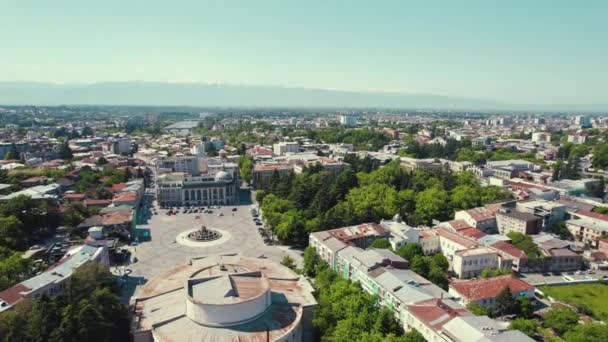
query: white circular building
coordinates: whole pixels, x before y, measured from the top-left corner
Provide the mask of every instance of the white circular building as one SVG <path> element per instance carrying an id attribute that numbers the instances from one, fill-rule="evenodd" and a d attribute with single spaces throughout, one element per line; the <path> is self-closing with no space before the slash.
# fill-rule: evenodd
<path id="1" fill-rule="evenodd" d="M 192 261 L 192 265 L 181 266 L 147 283 L 134 303 L 136 328 L 134 332 L 135 341 L 277 341 L 286 342 L 301 341 L 303 316 L 311 314 L 311 309 L 316 303 L 312 294 L 312 288 L 307 281 L 285 267 L 267 260 L 246 258 L 227 261 L 222 264 Z"/>

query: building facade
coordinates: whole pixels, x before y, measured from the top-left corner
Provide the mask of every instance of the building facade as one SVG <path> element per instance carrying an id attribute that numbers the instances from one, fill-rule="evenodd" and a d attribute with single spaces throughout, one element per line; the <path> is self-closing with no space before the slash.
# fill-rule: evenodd
<path id="1" fill-rule="evenodd" d="M 161 207 L 184 206 L 232 205 L 238 203 L 238 176 L 237 172 L 220 171 L 214 175 L 196 176 L 188 176 L 184 174 L 174 173 L 160 176 L 157 182 L 157 199 Z"/>

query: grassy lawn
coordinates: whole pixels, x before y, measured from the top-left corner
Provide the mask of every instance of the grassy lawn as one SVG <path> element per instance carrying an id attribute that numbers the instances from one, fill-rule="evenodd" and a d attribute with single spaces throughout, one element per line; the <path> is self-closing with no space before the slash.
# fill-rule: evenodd
<path id="1" fill-rule="evenodd" d="M 556 286 L 545 286 L 540 288 L 542 292 L 556 300 L 559 300 L 577 306 L 582 305 L 589 309 L 593 314 L 596 319 L 600 319 L 604 321 L 608 321 L 608 285 L 602 284 L 578 284 L 580 285 Z"/>

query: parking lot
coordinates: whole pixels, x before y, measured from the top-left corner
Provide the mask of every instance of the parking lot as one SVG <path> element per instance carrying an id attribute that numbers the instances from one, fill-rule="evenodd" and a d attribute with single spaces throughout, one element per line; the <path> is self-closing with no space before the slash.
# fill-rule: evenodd
<path id="1" fill-rule="evenodd" d="M 287 254 L 291 255 L 299 264 L 301 251 L 293 250 L 283 246 L 266 245 L 258 230 L 259 226 L 254 223 L 250 209 L 252 205 L 239 205 L 235 206 L 223 206 L 218 209 L 211 209 L 214 213 L 183 213 L 184 208 L 176 209 L 177 215 L 167 215 L 168 209 L 160 209 L 153 206 L 152 212 L 156 211 L 157 215 L 151 215 L 146 224 L 137 225 L 138 230 L 145 231 L 149 238 L 141 241 L 133 246 L 129 247 L 137 261 L 128 266 L 132 278 L 144 282 L 178 265 L 187 263 L 191 258 L 216 258 L 220 263 L 222 255 L 239 255 L 251 257 L 264 257 L 279 262 Z M 229 232 L 229 238 L 220 244 L 203 247 L 191 247 L 176 243 L 177 236 L 182 232 L 203 226 Z"/>
<path id="2" fill-rule="evenodd" d="M 602 280 L 604 276 L 608 276 L 608 271 L 600 270 L 596 270 L 589 273 L 587 271 L 575 272 L 564 272 L 559 274 L 549 273 L 541 274 L 543 273 L 532 273 L 522 274 L 521 278 L 533 285 L 538 286 L 561 283 L 566 284 L 573 284 L 579 282 L 590 282 Z"/>

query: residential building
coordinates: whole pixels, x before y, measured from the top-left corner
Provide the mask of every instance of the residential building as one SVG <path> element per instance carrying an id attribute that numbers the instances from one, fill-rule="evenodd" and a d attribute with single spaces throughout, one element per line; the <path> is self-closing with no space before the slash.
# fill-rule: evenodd
<path id="1" fill-rule="evenodd" d="M 280 143 L 275 143 L 273 146 L 273 150 L 274 154 L 278 156 L 282 156 L 288 153 L 296 153 L 300 152 L 300 146 L 298 142 L 278 142 Z"/>
<path id="2" fill-rule="evenodd" d="M 571 133 L 567 136 L 567 140 L 569 143 L 576 144 L 583 144 L 586 142 L 588 135 L 585 133 L 579 132 L 575 132 L 577 133 Z"/>
<path id="3" fill-rule="evenodd" d="M 0 312 L 10 309 L 16 304 L 26 298 L 33 299 L 37 298 L 43 294 L 54 296 L 62 292 L 65 287 L 65 283 L 72 275 L 74 271 L 89 262 L 94 262 L 109 265 L 108 249 L 104 246 L 98 246 L 80 245 L 68 251 L 58 263 L 42 273 L 0 292 Z"/>
<path id="4" fill-rule="evenodd" d="M 381 220 L 380 225 L 388 231 L 390 232 L 389 242 L 394 250 L 403 245 L 410 243 L 419 243 L 419 232 L 414 228 L 408 225 L 404 222 L 399 214 L 396 214 L 392 220 Z"/>
<path id="5" fill-rule="evenodd" d="M 455 214 L 455 220 L 463 220 L 469 225 L 483 232 L 488 233 L 492 233 L 497 230 L 497 226 L 495 213 L 485 207 L 472 208 L 474 209 L 457 211 Z"/>
<path id="6" fill-rule="evenodd" d="M 532 300 L 535 298 L 534 290 L 534 286 L 521 279 L 513 275 L 504 275 L 485 279 L 476 279 L 458 282 L 452 282 L 449 286 L 449 293 L 464 306 L 472 302 L 478 303 L 483 306 L 488 306 L 495 305 L 498 294 L 508 286 L 514 298 L 523 297 L 527 297 Z"/>
<path id="7" fill-rule="evenodd" d="M 479 276 L 484 269 L 493 269 L 500 268 L 498 254 L 495 250 L 483 246 L 457 251 L 455 252 L 451 263 L 451 270 L 459 279 L 475 277 Z"/>
<path id="8" fill-rule="evenodd" d="M 353 115 L 343 114 L 341 115 L 340 116 L 340 123 L 341 125 L 350 127 L 358 125 L 357 124 L 357 118 Z"/>
<path id="9" fill-rule="evenodd" d="M 504 208 L 499 210 L 496 214 L 496 220 L 499 233 L 503 235 L 506 235 L 511 232 L 516 232 L 527 235 L 536 234 L 541 231 L 542 223 L 542 219 L 532 214 Z"/>
<path id="10" fill-rule="evenodd" d="M 268 164 L 255 164 L 252 173 L 252 187 L 257 188 L 265 182 L 270 181 L 275 177 L 280 177 L 288 174 L 292 172 L 292 167 L 288 165 Z"/>
<path id="11" fill-rule="evenodd" d="M 547 132 L 535 132 L 533 133 L 532 134 L 531 141 L 535 143 L 542 144 L 550 143 L 551 141 L 551 134 Z"/>
<path id="12" fill-rule="evenodd" d="M 579 218 L 575 218 L 565 221 L 566 226 L 576 241 L 581 242 L 587 245 L 595 247 L 598 243 L 598 240 L 608 235 L 608 221 L 596 219 L 591 217 L 581 217 Z"/>
<path id="13" fill-rule="evenodd" d="M 516 210 L 520 212 L 530 213 L 542 219 L 542 227 L 546 227 L 552 224 L 565 219 L 566 210 L 566 206 L 558 202 L 536 199 L 538 200 L 522 201 L 516 203 Z"/>

